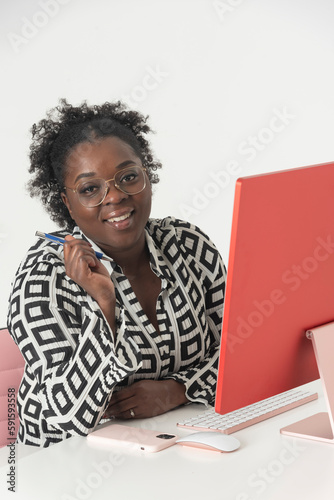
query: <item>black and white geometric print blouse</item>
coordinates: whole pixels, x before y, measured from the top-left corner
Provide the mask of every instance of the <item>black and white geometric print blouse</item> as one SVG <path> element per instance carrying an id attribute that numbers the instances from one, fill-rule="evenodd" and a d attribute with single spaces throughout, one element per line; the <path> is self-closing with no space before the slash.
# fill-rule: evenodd
<path id="1" fill-rule="evenodd" d="M 150 219 L 146 227 L 146 239 L 150 255 L 151 268 L 161 280 L 161 291 L 157 300 L 157 316 L 159 331 L 150 323 L 121 268 L 113 262 L 102 261 L 109 271 L 116 290 L 116 341 L 96 301 L 66 275 L 62 249 L 57 244 L 39 239 L 29 250 L 16 274 L 10 298 L 8 321 L 8 328 L 26 360 L 25 370 L 18 394 L 18 407 L 20 422 L 18 441 L 29 445 L 48 446 L 74 435 L 87 435 L 99 422 L 107 407 L 113 391 L 140 379 L 160 379 L 171 378 L 185 385 L 187 400 L 206 404 L 213 401 L 216 381 L 225 285 L 225 269 L 219 253 L 209 238 L 194 225 L 169 217 L 162 220 Z M 75 238 L 86 238 L 77 226 L 72 233 Z M 66 232 L 58 231 L 57 236 L 65 237 Z M 100 250 L 92 241 L 94 250 Z"/>

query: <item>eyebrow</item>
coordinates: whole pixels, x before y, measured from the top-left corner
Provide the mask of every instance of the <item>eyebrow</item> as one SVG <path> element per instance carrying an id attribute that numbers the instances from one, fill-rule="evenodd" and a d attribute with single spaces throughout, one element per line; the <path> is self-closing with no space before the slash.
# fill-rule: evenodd
<path id="1" fill-rule="evenodd" d="M 79 180 L 83 178 L 93 177 L 97 174 L 94 172 L 84 172 L 86 173 L 79 174 L 76 178 L 74 182 L 75 185 Z M 137 163 L 133 160 L 126 160 L 115 167 L 117 168 L 115 169 L 121 169 L 129 165 L 131 165 Z"/>

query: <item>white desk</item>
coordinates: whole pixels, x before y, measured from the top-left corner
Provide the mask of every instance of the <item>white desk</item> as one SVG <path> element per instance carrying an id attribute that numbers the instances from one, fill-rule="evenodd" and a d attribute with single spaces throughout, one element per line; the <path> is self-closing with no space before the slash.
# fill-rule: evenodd
<path id="1" fill-rule="evenodd" d="M 334 445 L 282 436 L 278 429 L 297 420 L 326 409 L 324 399 L 320 392 L 318 400 L 233 434 L 242 442 L 241 448 L 229 454 L 184 447 L 177 445 L 157 453 L 122 451 L 88 444 L 86 438 L 76 437 L 45 449 L 37 449 L 17 445 L 16 482 L 16 491 L 14 495 L 7 491 L 6 478 L 9 468 L 6 459 L 8 452 L 6 448 L 0 450 L 2 465 L 0 472 L 0 494 L 2 499 L 29 500 L 112 500 L 168 500 L 172 499 L 243 500 L 300 500 L 332 500 L 334 493 Z M 186 417 L 202 412 L 204 407 L 200 405 L 190 405 L 152 419 L 127 422 L 131 425 L 184 435 L 191 431 L 175 427 L 176 422 Z M 319 390 L 319 383 L 315 382 L 312 386 Z M 20 457 L 24 449 L 25 456 Z"/>

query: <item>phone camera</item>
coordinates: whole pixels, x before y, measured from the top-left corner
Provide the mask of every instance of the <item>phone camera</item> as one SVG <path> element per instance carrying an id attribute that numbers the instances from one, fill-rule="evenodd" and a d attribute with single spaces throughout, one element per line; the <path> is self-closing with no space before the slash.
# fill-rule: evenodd
<path id="1" fill-rule="evenodd" d="M 175 437 L 175 435 L 167 434 L 160 434 L 156 436 L 157 438 L 164 439 L 171 439 Z"/>

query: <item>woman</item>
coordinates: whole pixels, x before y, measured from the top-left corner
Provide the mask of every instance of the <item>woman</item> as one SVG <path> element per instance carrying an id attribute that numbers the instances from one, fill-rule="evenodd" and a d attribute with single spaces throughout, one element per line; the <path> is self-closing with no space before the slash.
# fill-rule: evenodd
<path id="1" fill-rule="evenodd" d="M 57 108 L 51 110 L 46 118 L 32 128 L 31 164 L 30 171 L 33 176 L 29 188 L 32 196 L 39 196 L 50 215 L 64 230 L 54 233 L 66 240 L 63 247 L 49 241 L 38 239 L 19 267 L 13 285 L 9 306 L 8 328 L 27 362 L 18 397 L 20 425 L 17 441 L 36 446 L 47 446 L 74 435 L 88 435 L 103 418 L 115 417 L 122 419 L 151 417 L 191 401 L 209 404 L 214 396 L 225 281 L 225 270 L 218 252 L 207 236 L 191 224 L 168 217 L 162 220 L 150 219 L 152 185 L 158 181 L 156 170 L 162 165 L 153 158 L 146 136 L 150 130 L 143 115 L 126 109 L 120 102 L 90 107 L 85 103 L 76 108 L 62 100 Z M 98 260 L 94 251 L 102 252 L 109 260 Z"/>

